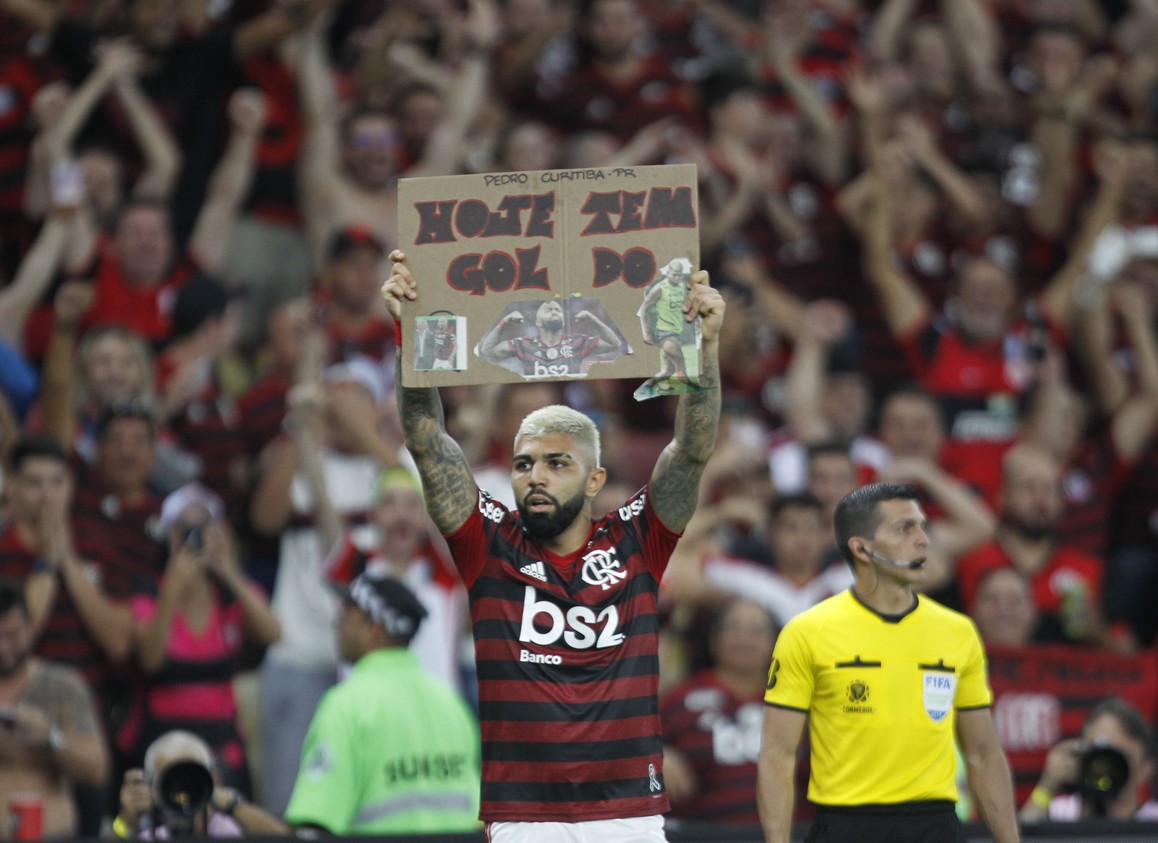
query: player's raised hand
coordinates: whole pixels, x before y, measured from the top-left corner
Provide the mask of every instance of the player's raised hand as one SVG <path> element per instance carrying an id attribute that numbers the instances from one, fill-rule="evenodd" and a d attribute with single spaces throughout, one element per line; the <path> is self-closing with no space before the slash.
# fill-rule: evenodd
<path id="1" fill-rule="evenodd" d="M 719 291 L 710 286 L 708 271 L 700 270 L 692 274 L 689 285 L 689 292 L 683 306 L 683 310 L 689 323 L 698 316 L 703 317 L 702 326 L 702 338 L 706 341 L 715 341 L 718 337 L 723 321 L 725 309 L 725 302 Z"/>
<path id="2" fill-rule="evenodd" d="M 393 318 L 397 321 L 401 318 L 403 300 L 417 300 L 416 283 L 408 268 L 405 264 L 405 254 L 400 250 L 395 249 L 389 255 L 391 262 L 391 275 L 383 285 L 381 289 L 381 294 L 388 310 Z"/>

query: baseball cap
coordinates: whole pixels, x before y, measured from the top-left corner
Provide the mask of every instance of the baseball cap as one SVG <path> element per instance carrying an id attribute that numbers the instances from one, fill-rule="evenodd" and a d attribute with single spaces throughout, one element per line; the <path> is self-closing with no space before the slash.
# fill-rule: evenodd
<path id="1" fill-rule="evenodd" d="M 349 226 L 334 233 L 330 240 L 327 255 L 328 262 L 333 262 L 341 259 L 357 248 L 370 248 L 381 254 L 385 254 L 385 247 L 379 238 L 369 229 L 363 226 Z"/>
<path id="2" fill-rule="evenodd" d="M 163 501 L 159 518 L 159 525 L 162 531 L 167 531 L 175 524 L 186 509 L 192 506 L 200 506 L 207 511 L 212 521 L 216 521 L 224 517 L 224 503 L 219 496 L 199 483 L 191 482 L 180 487 L 168 495 Z"/>
<path id="3" fill-rule="evenodd" d="M 342 597 L 361 610 L 374 621 L 379 624 L 393 637 L 409 642 L 416 633 L 427 612 L 413 592 L 401 581 L 393 577 L 366 572 L 353 580 L 348 587 L 341 590 Z"/>

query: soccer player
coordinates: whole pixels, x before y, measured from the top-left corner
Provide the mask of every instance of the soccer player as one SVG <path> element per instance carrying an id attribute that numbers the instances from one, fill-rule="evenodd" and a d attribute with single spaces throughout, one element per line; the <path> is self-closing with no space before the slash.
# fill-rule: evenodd
<path id="1" fill-rule="evenodd" d="M 767 684 L 765 719 L 759 763 L 759 809 L 767 843 L 788 843 L 791 829 L 796 751 L 806 719 L 810 729 L 811 769 L 808 797 L 818 808 L 809 841 L 819 843 L 854 840 L 865 843 L 899 840 L 959 841 L 965 839 L 955 812 L 956 736 L 967 766 L 969 785 L 978 808 L 996 843 L 1019 841 L 1009 769 L 997 739 L 989 709 L 993 697 L 987 683 L 983 649 L 976 629 L 968 619 L 916 593 L 924 578 L 929 545 L 925 517 L 911 487 L 883 483 L 861 487 L 840 500 L 833 518 L 837 543 L 855 576 L 854 586 L 788 621 L 778 639 Z"/>
<path id="2" fill-rule="evenodd" d="M 598 840 L 602 843 L 665 841 L 661 814 L 668 810 L 658 710 L 657 591 L 671 551 L 696 507 L 700 477 L 716 438 L 720 403 L 717 341 L 724 314 L 724 300 L 708 283 L 707 272 L 694 274 L 683 313 L 688 322 L 702 316 L 704 384 L 715 387 L 679 398 L 674 437 L 658 461 L 648 484 L 617 509 L 592 520 L 592 500 L 607 478 L 599 462 L 599 433 L 588 417 L 561 405 L 542 408 L 525 417 L 515 438 L 511 477 L 519 511 L 511 511 L 477 488 L 465 456 L 445 430 L 438 390 L 396 387 L 405 440 L 422 477 L 429 514 L 448 541 L 470 599 L 478 671 L 483 753 L 482 815 L 491 843 Z M 383 297 L 394 319 L 400 319 L 403 301 L 417 299 L 416 284 L 399 251 L 395 251 L 393 273 L 383 287 Z"/>
<path id="3" fill-rule="evenodd" d="M 694 333 L 689 324 L 682 317 L 685 300 L 689 293 L 690 261 L 684 258 L 675 258 L 663 267 L 663 275 L 648 290 L 638 312 L 640 316 L 645 342 L 660 347 L 662 356 L 661 370 L 653 377 L 657 382 L 672 377 L 686 381 L 688 376 L 683 349 L 684 343 L 693 341 Z"/>
<path id="4" fill-rule="evenodd" d="M 455 328 L 448 319 L 439 319 L 436 325 L 433 342 L 434 346 L 434 354 L 433 369 L 455 369 L 454 360 L 457 349 L 457 336 Z"/>
<path id="5" fill-rule="evenodd" d="M 620 349 L 621 341 L 617 334 L 590 311 L 582 310 L 574 315 L 575 326 L 588 325 L 594 333 L 567 332 L 565 313 L 561 304 L 554 300 L 547 300 L 537 309 L 535 323 L 538 333 L 535 337 L 516 337 L 502 341 L 501 336 L 512 326 L 521 326 L 524 320 L 522 312 L 514 311 L 503 317 L 481 341 L 479 352 L 484 358 L 498 361 L 514 358 L 522 363 L 523 373 L 526 378 L 585 374 L 585 363 L 591 356 Z"/>

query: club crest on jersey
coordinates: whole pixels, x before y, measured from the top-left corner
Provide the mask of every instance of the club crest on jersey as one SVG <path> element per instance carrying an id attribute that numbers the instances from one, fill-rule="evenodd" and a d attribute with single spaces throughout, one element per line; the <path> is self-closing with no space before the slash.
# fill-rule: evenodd
<path id="1" fill-rule="evenodd" d="M 943 672 L 924 672 L 922 676 L 924 709 L 934 722 L 939 722 L 943 720 L 952 708 L 955 695 L 956 679 L 954 675 Z"/>
<path id="2" fill-rule="evenodd" d="M 583 565 L 581 569 L 582 580 L 590 585 L 599 585 L 605 591 L 610 589 L 612 585 L 626 579 L 627 573 L 622 567 L 615 548 L 593 550 L 583 556 Z"/>

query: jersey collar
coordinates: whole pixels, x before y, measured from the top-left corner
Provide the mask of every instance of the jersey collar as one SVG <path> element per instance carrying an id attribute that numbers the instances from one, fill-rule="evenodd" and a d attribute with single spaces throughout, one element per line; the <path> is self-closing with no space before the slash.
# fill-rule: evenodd
<path id="1" fill-rule="evenodd" d="M 870 606 L 861 599 L 853 587 L 849 587 L 848 592 L 857 603 L 886 623 L 896 624 L 915 611 L 920 604 L 920 600 L 919 595 L 915 594 L 912 606 L 904 612 L 897 614 L 888 614 L 882 613 Z"/>

